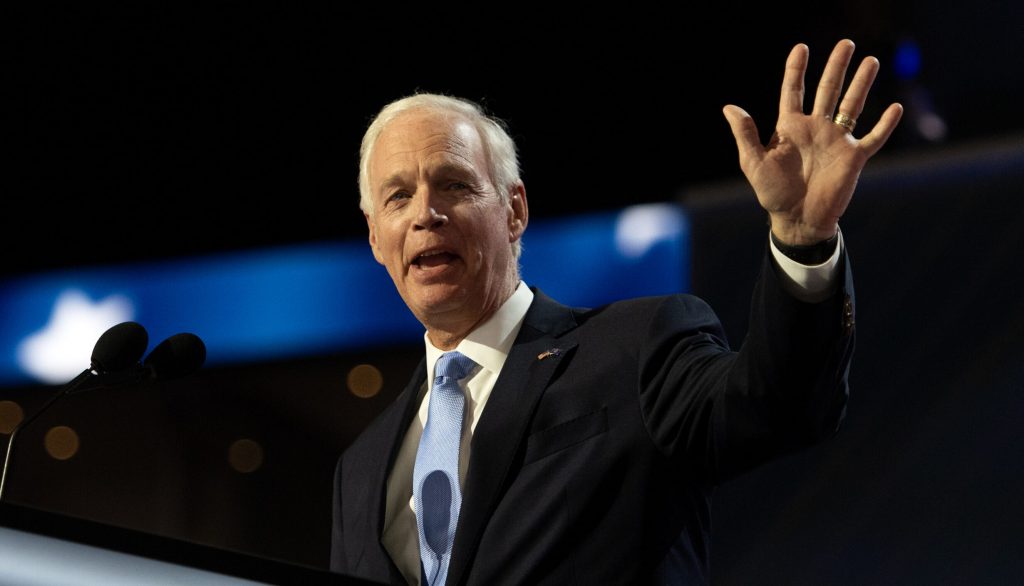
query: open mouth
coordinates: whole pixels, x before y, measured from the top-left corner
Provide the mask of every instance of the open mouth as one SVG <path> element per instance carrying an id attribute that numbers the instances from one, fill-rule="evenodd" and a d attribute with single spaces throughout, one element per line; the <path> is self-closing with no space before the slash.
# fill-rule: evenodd
<path id="1" fill-rule="evenodd" d="M 458 259 L 458 255 L 445 251 L 438 250 L 436 251 L 428 251 L 416 257 L 412 262 L 413 265 L 422 268 L 430 268 L 448 265 Z"/>

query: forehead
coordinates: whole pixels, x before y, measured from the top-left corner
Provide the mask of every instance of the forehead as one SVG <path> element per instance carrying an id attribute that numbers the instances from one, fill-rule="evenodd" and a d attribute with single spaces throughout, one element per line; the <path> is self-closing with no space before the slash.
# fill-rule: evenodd
<path id="1" fill-rule="evenodd" d="M 433 164 L 452 164 L 471 167 L 482 173 L 486 161 L 481 138 L 472 123 L 461 114 L 420 109 L 402 113 L 386 125 L 377 139 L 369 165 L 371 182 L 381 181 L 395 173 L 416 172 Z"/>

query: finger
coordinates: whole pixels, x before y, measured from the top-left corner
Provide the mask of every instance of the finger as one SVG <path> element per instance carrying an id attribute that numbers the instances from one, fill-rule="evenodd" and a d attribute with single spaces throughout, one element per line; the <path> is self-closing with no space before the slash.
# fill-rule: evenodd
<path id="1" fill-rule="evenodd" d="M 756 125 L 750 115 L 740 107 L 732 105 L 728 105 L 723 108 L 723 112 L 729 124 L 737 145 L 741 163 L 746 160 L 758 160 L 763 150 Z"/>
<path id="2" fill-rule="evenodd" d="M 813 110 L 813 114 L 819 116 L 825 116 L 831 119 L 840 95 L 847 68 L 852 57 L 854 49 L 854 43 L 847 38 L 838 43 L 831 54 L 825 67 L 817 89 Z"/>
<path id="3" fill-rule="evenodd" d="M 869 158 L 875 154 L 886 142 L 896 127 L 903 114 L 903 106 L 897 102 L 888 107 L 872 130 L 859 141 L 860 146 L 865 152 Z"/>
<path id="4" fill-rule="evenodd" d="M 808 58 L 809 48 L 803 44 L 798 44 L 791 51 L 787 59 L 779 107 L 780 113 L 803 113 L 803 103 L 805 90 L 804 81 Z"/>
<path id="5" fill-rule="evenodd" d="M 847 115 L 856 120 L 862 113 L 867 96 L 879 69 L 879 61 L 873 57 L 868 57 L 863 60 L 843 98 L 838 111 Z"/>

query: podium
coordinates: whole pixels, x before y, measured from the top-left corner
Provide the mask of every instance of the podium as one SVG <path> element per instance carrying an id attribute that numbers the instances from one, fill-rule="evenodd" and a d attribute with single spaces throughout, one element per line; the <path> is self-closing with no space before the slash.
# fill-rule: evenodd
<path id="1" fill-rule="evenodd" d="M 0 503 L 0 584 L 23 585 L 39 585 L 48 584 L 105 586 L 128 585 L 190 585 L 231 586 L 253 584 L 300 585 L 379 586 L 379 583 L 332 573 L 322 570 L 127 529 L 8 503 Z"/>

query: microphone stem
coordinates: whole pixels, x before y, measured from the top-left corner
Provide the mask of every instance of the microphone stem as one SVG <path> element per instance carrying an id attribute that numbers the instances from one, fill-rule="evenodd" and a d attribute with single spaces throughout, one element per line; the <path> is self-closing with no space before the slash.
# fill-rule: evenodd
<path id="1" fill-rule="evenodd" d="M 16 425 L 10 435 L 6 449 L 2 472 L 0 475 L 0 501 L 2 501 L 8 475 L 8 468 L 13 450 L 14 442 L 19 431 L 35 420 L 60 398 L 70 393 L 87 380 L 93 373 L 91 369 L 87 369 L 49 398 L 45 404 L 33 414 Z"/>

